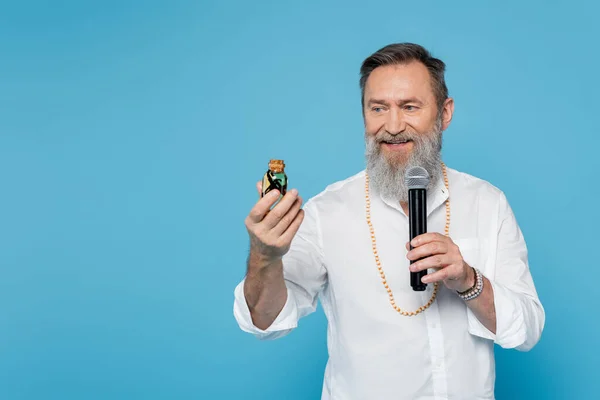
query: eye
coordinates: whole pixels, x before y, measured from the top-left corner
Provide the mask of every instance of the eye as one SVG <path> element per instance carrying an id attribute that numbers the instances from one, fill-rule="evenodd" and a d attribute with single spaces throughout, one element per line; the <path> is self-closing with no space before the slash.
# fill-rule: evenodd
<path id="1" fill-rule="evenodd" d="M 414 111 L 418 109 L 419 108 L 413 105 L 407 105 L 403 108 L 405 108 L 405 110 L 410 111 Z"/>
<path id="2" fill-rule="evenodd" d="M 379 106 L 374 106 L 373 108 L 372 106 L 372 111 L 373 111 L 377 113 L 383 112 L 384 110 L 384 108 Z"/>

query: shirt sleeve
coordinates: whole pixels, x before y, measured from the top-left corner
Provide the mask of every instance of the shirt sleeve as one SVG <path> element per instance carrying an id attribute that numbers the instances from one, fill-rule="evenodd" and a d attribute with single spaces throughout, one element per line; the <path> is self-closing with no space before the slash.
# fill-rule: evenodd
<path id="1" fill-rule="evenodd" d="M 473 334 L 490 339 L 503 348 L 512 348 L 522 351 L 527 351 L 533 348 L 540 338 L 545 324 L 545 312 L 537 294 L 528 263 L 528 254 L 526 244 L 513 212 L 503 193 L 499 203 L 498 238 L 497 242 L 495 271 L 494 276 L 486 276 L 490 282 L 493 290 L 496 318 L 496 335 L 485 328 L 470 309 L 468 310 L 469 320 L 469 331 Z"/>
<path id="2" fill-rule="evenodd" d="M 290 246 L 290 249 L 282 259 L 284 278 L 287 289 L 287 297 L 285 305 L 271 325 L 264 330 L 254 326 L 244 293 L 244 279 L 236 287 L 234 291 L 234 303 L 233 312 L 240 329 L 251 334 L 262 340 L 271 340 L 285 336 L 298 326 L 299 319 L 316 311 L 318 296 L 326 284 L 327 278 L 323 255 L 318 214 L 317 209 L 313 201 L 308 201 L 304 207 L 305 217 Z"/>

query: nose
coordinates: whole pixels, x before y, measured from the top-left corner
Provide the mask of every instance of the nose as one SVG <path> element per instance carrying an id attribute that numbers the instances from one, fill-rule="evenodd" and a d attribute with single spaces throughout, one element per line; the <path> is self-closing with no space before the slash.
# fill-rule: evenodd
<path id="1" fill-rule="evenodd" d="M 394 135 L 404 132 L 406 128 L 406 124 L 401 111 L 392 109 L 388 114 L 388 118 L 387 118 L 385 126 L 386 130 L 389 134 Z"/>

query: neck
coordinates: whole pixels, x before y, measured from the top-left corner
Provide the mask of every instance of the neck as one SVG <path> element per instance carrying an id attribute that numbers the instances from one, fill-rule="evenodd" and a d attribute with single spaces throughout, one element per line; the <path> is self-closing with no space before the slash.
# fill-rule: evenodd
<path id="1" fill-rule="evenodd" d="M 402 209 L 407 216 L 409 212 L 408 206 L 408 202 L 400 202 L 400 206 L 401 204 Z"/>

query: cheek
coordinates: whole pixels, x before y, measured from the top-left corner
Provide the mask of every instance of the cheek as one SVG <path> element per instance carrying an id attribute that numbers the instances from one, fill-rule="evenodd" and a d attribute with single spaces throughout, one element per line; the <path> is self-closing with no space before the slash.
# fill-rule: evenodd
<path id="1" fill-rule="evenodd" d="M 376 135 L 381 129 L 383 125 L 382 121 L 376 118 L 369 117 L 365 117 L 365 132 L 370 135 Z"/>
<path id="2" fill-rule="evenodd" d="M 411 116 L 406 118 L 406 124 L 410 126 L 415 130 L 420 133 L 425 133 L 430 131 L 434 126 L 435 122 L 435 118 L 430 115 L 427 114 L 423 115 L 419 115 Z"/>

